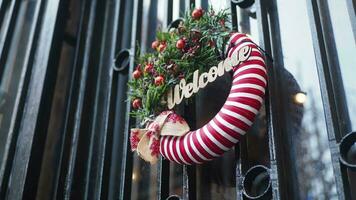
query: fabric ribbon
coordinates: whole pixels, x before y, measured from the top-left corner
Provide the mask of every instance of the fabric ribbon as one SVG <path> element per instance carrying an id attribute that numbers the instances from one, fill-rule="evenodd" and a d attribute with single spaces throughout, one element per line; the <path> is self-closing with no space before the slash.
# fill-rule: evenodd
<path id="1" fill-rule="evenodd" d="M 156 117 L 154 121 L 148 124 L 148 126 L 144 129 L 135 128 L 131 129 L 130 139 L 131 149 L 132 151 L 136 151 L 140 157 L 146 161 L 150 162 L 152 164 L 156 163 L 158 159 L 158 155 L 160 154 L 160 135 L 171 136 L 181 136 L 189 132 L 189 127 L 183 118 L 179 116 L 172 111 L 163 111 L 160 115 Z"/>

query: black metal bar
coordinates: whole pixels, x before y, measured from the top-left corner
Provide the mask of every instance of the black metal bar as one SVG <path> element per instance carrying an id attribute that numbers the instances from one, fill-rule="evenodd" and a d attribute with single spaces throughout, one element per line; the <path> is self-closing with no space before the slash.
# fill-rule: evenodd
<path id="1" fill-rule="evenodd" d="M 126 107 L 127 91 L 128 71 L 128 67 L 124 70 L 119 72 L 118 75 L 116 72 L 117 80 L 117 92 L 115 116 L 114 123 L 113 138 L 113 142 L 112 155 L 111 159 L 116 162 L 112 162 L 111 168 L 110 177 L 109 199 L 117 199 L 120 194 L 120 185 L 125 183 L 121 183 L 121 172 L 124 141 L 125 134 L 123 134 L 125 130 Z M 133 13 L 133 1 L 121 1 L 122 5 L 120 11 L 120 27 L 127 27 L 125 30 L 119 29 L 120 39 L 116 42 L 118 42 L 117 47 L 122 49 L 130 47 L 131 29 L 132 24 L 131 17 Z M 131 55 L 126 59 L 131 59 Z"/>
<path id="2" fill-rule="evenodd" d="M 0 82 L 1 82 L 5 67 L 4 67 L 11 42 L 11 39 L 14 34 L 13 33 L 13 32 L 16 22 L 17 15 L 21 1 L 17 0 L 13 0 L 15 1 L 3 1 L 0 7 L 0 24 L 2 28 L 0 38 L 0 67 L 0 78 Z M 7 18 L 4 18 L 6 14 Z"/>
<path id="3" fill-rule="evenodd" d="M 236 193 L 237 199 L 243 199 L 243 183 L 244 171 L 245 171 L 250 167 L 248 161 L 248 156 L 247 137 L 249 136 L 243 136 L 245 137 L 241 137 L 241 139 L 237 145 L 235 147 L 235 153 L 236 165 L 235 169 Z M 230 4 L 232 23 L 232 30 L 235 31 L 239 31 L 243 33 L 249 33 L 250 31 L 250 27 L 245 24 L 249 24 L 249 17 L 246 17 L 246 12 L 248 12 L 244 9 L 239 8 L 240 14 L 240 24 L 238 24 L 237 11 L 236 3 L 235 5 L 231 0 Z"/>
<path id="4" fill-rule="evenodd" d="M 23 65 L 21 75 L 20 77 L 22 77 L 19 81 L 15 102 L 13 106 L 13 113 L 10 120 L 11 125 L 9 126 L 6 142 L 4 147 L 0 169 L 0 198 L 4 197 L 7 189 L 7 184 L 9 180 L 10 173 L 12 165 L 13 155 L 14 155 L 20 122 L 20 120 L 16 120 L 21 118 L 28 84 L 30 78 L 31 66 L 29 66 L 30 59 L 33 59 L 33 53 L 31 53 L 34 48 L 34 44 L 37 40 L 38 34 L 38 28 L 36 28 L 39 23 L 38 17 L 39 17 L 40 4 L 39 2 L 34 10 L 34 15 L 30 28 L 28 40 L 28 46 L 26 47 Z M 3 64 L 0 71 L 6 67 Z M 7 123 L 3 121 L 2 123 Z"/>
<path id="5" fill-rule="evenodd" d="M 284 144 L 293 144 L 292 139 L 291 131 L 288 130 L 290 120 L 288 120 L 286 100 L 282 100 L 282 98 L 276 98 L 276 96 L 287 97 L 285 88 L 281 87 L 282 83 L 285 83 L 286 79 L 283 78 L 284 64 L 283 51 L 281 43 L 281 37 L 279 23 L 279 19 L 276 0 L 273 0 L 264 5 L 268 15 L 265 16 L 269 25 L 269 29 L 263 30 L 265 31 L 269 30 L 270 34 L 271 52 L 268 54 L 273 56 L 273 64 L 268 58 L 267 65 L 268 67 L 273 66 L 269 71 L 269 97 L 267 103 L 270 107 L 268 116 L 269 116 L 274 130 L 273 135 L 269 133 L 270 147 L 271 154 L 274 154 L 276 160 L 271 160 L 271 177 L 278 175 L 279 191 L 280 195 L 278 198 L 300 199 L 299 194 L 298 177 L 296 173 L 296 169 L 294 155 L 291 147 Z M 276 190 L 276 181 L 272 179 L 272 186 L 274 193 Z M 282 113 L 277 116 L 276 113 Z M 297 181 L 290 181 L 291 179 Z"/>
<path id="6" fill-rule="evenodd" d="M 184 165 L 183 168 L 183 199 L 189 199 L 194 200 L 197 198 L 196 181 L 196 166 L 194 165 Z M 183 115 L 192 131 L 194 129 L 195 131 L 197 122 L 196 117 L 196 105 L 197 97 L 193 97 L 193 101 L 187 105 L 182 105 L 184 110 L 183 111 Z"/>
<path id="7" fill-rule="evenodd" d="M 238 27 L 237 18 L 237 10 L 235 2 L 234 4 L 233 1 L 230 1 L 231 18 L 232 29 L 236 31 L 239 31 Z"/>
<path id="8" fill-rule="evenodd" d="M 111 145 L 110 152 L 111 150 L 110 159 L 110 166 L 108 188 L 107 195 L 108 197 L 103 196 L 102 198 L 107 199 L 115 199 L 119 196 L 120 180 L 121 166 L 122 154 L 122 150 L 124 134 L 122 134 L 124 130 L 125 116 L 126 111 L 124 110 L 125 108 L 126 93 L 127 73 L 128 69 L 127 68 L 122 71 L 118 72 L 115 71 L 113 75 L 113 86 L 112 88 L 113 92 L 111 101 L 113 105 L 110 109 L 113 113 L 112 122 L 108 122 L 112 124 L 113 128 L 112 133 Z M 132 9 L 126 7 L 131 5 L 132 1 L 127 2 L 123 0 L 120 3 L 119 15 L 118 20 L 119 18 L 118 26 L 123 27 L 125 20 L 128 21 L 127 16 L 132 15 Z M 119 28 L 117 31 L 117 36 L 116 47 L 117 51 L 122 48 L 122 43 L 121 39 L 125 40 L 124 33 L 127 32 L 131 33 L 131 29 L 125 29 Z"/>
<path id="9" fill-rule="evenodd" d="M 95 17 L 96 1 L 92 1 L 91 3 L 85 3 L 82 9 L 83 14 L 81 18 L 81 26 L 79 32 L 79 38 L 75 58 L 75 62 L 74 66 L 78 69 L 78 73 L 75 78 L 79 81 L 77 94 L 71 94 L 71 98 L 73 98 L 74 103 L 72 121 L 67 120 L 66 131 L 68 136 L 67 143 L 67 153 L 66 151 L 64 157 L 65 161 L 62 166 L 64 170 L 62 173 L 62 179 L 66 185 L 60 185 L 60 191 L 56 194 L 60 197 L 68 199 L 72 196 L 73 185 L 82 178 L 78 173 L 76 178 L 74 178 L 75 171 L 79 145 L 79 135 L 83 114 L 85 95 L 85 90 L 87 82 L 90 54 L 92 45 Z M 78 187 L 76 195 L 83 195 L 83 193 Z M 80 166 L 84 168 L 85 164 Z M 74 90 L 73 93 L 77 90 Z"/>
<path id="10" fill-rule="evenodd" d="M 63 33 L 63 27 L 59 25 L 62 12 L 58 12 L 65 1 L 52 1 L 47 3 L 45 8 L 41 1 L 41 8 L 44 9 L 42 14 L 47 18 L 43 18 L 42 25 L 34 55 L 33 62 L 29 62 L 34 66 L 32 69 L 31 79 L 29 83 L 29 89 L 23 114 L 17 142 L 17 146 L 14 158 L 13 167 L 11 171 L 11 180 L 9 183 L 7 198 L 12 199 L 31 198 L 35 198 L 36 189 L 38 182 L 38 176 L 40 172 L 40 167 L 45 135 L 47 128 L 49 113 L 45 110 L 50 108 L 53 91 L 54 83 L 53 79 L 56 75 L 56 67 L 48 68 L 48 66 L 56 63 L 59 57 L 58 51 L 60 43 L 59 39 Z"/>
<path id="11" fill-rule="evenodd" d="M 244 9 L 240 9 L 240 24 L 239 22 L 240 27 L 240 31 L 243 33 L 245 33 L 250 34 L 250 30 L 251 31 L 249 19 L 250 19 L 249 12 L 248 10 Z"/>
<path id="12" fill-rule="evenodd" d="M 170 164 L 168 160 L 165 160 L 161 157 L 159 160 L 157 167 L 157 180 L 158 184 L 157 195 L 157 199 L 162 200 L 166 199 L 169 195 L 169 190 L 170 176 L 169 178 L 170 172 Z M 167 29 L 169 24 L 172 22 L 173 1 L 167 1 L 166 4 L 165 12 L 166 12 L 164 25 L 163 26 L 164 29 Z"/>
<path id="13" fill-rule="evenodd" d="M 167 28 L 168 27 L 168 23 L 169 25 L 172 21 L 172 17 L 173 17 L 172 13 L 173 9 L 173 1 L 167 1 L 166 4 L 167 8 L 166 9 L 166 18 L 165 27 L 163 28 Z"/>
<path id="14" fill-rule="evenodd" d="M 158 164 L 157 167 L 157 174 L 158 172 L 157 179 L 158 184 L 157 195 L 157 199 L 160 200 L 165 200 L 169 195 L 169 186 L 170 176 L 169 178 L 170 172 L 170 164 L 168 160 L 164 160 L 161 156 Z"/>
<path id="15" fill-rule="evenodd" d="M 102 192 L 103 176 L 104 170 L 105 153 L 108 131 L 109 113 L 111 93 L 112 78 L 113 76 L 112 61 L 115 55 L 116 43 L 120 5 L 120 3 L 108 1 L 105 8 L 105 16 L 103 19 L 104 26 L 103 27 L 103 40 L 101 46 L 102 51 L 100 53 L 100 64 L 99 79 L 97 83 L 95 104 L 97 107 L 93 115 L 94 119 L 93 118 L 94 127 L 92 131 L 93 138 L 92 142 L 93 146 L 91 157 L 90 155 L 91 162 L 89 163 L 90 169 L 87 174 L 87 179 L 90 180 L 86 188 L 87 198 L 100 199 Z"/>
<path id="16" fill-rule="evenodd" d="M 208 10 L 209 6 L 208 0 L 200 0 L 200 2 L 202 9 L 207 10 Z"/>
<path id="17" fill-rule="evenodd" d="M 126 91 L 126 86 L 127 80 L 124 76 L 128 76 L 127 69 L 124 74 L 117 74 L 117 88 L 116 93 L 117 93 L 114 124 L 113 138 L 112 151 L 112 156 L 111 158 L 112 162 L 111 167 L 110 178 L 109 199 L 116 199 L 120 194 L 120 184 L 124 184 L 123 182 L 119 182 L 122 180 L 121 174 L 122 175 L 121 171 L 123 156 L 124 133 L 126 112 L 125 107 L 126 104 L 124 103 L 127 98 Z"/>
<path id="18" fill-rule="evenodd" d="M 323 34 L 324 41 L 325 47 L 326 58 L 329 66 L 327 71 L 329 74 L 330 79 L 329 91 L 332 90 L 333 95 L 334 99 L 332 103 L 336 109 L 334 114 L 336 115 L 337 123 L 335 135 L 337 141 L 340 141 L 342 137 L 351 131 L 351 122 L 349 116 L 347 104 L 346 100 L 345 89 L 344 89 L 340 66 L 337 54 L 335 39 L 332 26 L 329 8 L 327 2 L 318 0 L 318 5 L 321 29 Z"/>
<path id="19" fill-rule="evenodd" d="M 78 102 L 80 84 L 81 80 L 81 73 L 82 69 L 81 65 L 85 50 L 85 35 L 87 30 L 85 26 L 89 13 L 90 4 L 85 2 L 80 4 L 79 15 L 79 27 L 77 33 L 77 41 L 72 68 L 71 74 L 70 75 L 69 88 L 66 95 L 66 100 L 64 104 L 66 109 L 65 114 L 63 126 L 63 136 L 60 142 L 59 149 L 60 153 L 58 162 L 59 170 L 56 176 L 56 184 L 53 193 L 53 198 L 62 199 L 68 194 L 67 198 L 69 198 L 69 190 L 67 194 L 68 187 L 71 187 L 71 182 L 67 182 L 67 176 L 69 171 L 72 170 L 73 161 L 71 159 L 73 148 L 76 148 L 77 141 L 72 139 L 75 134 L 73 136 L 73 128 L 76 121 L 76 114 Z"/>
<path id="20" fill-rule="evenodd" d="M 187 0 L 179 0 L 179 16 L 182 17 L 184 16 L 185 8 L 186 7 L 185 2 Z"/>
<path id="21" fill-rule="evenodd" d="M 88 73 L 85 91 L 84 104 L 82 111 L 82 115 L 80 129 L 79 143 L 76 163 L 75 166 L 74 176 L 78 178 L 73 181 L 73 190 L 77 191 L 79 190 L 74 188 L 79 188 L 83 190 L 82 195 L 85 200 L 93 196 L 95 200 L 100 197 L 103 161 L 104 157 L 102 154 L 106 138 L 106 123 L 109 103 L 108 102 L 110 94 L 110 89 L 111 83 L 112 69 L 110 64 L 101 65 L 105 60 L 105 56 L 106 50 L 111 51 L 104 46 L 106 37 L 105 35 L 106 21 L 101 21 L 106 19 L 106 14 L 111 11 L 105 10 L 107 1 L 101 1 L 95 5 L 95 16 L 94 29 L 89 53 L 88 66 Z M 84 167 L 82 167 L 83 163 L 79 158 L 87 160 Z M 75 199 L 80 192 L 73 192 L 73 196 Z M 112 61 L 113 57 L 108 60 Z"/>
<path id="22" fill-rule="evenodd" d="M 3 4 L 7 2 L 6 0 L 5 2 L 2 0 L 0 0 L 0 10 L 2 10 Z"/>
<path id="23" fill-rule="evenodd" d="M 269 139 L 270 147 L 271 179 L 274 198 L 278 198 L 299 199 L 299 190 L 298 181 L 289 181 L 290 179 L 297 180 L 296 167 L 294 163 L 295 159 L 293 148 L 295 148 L 284 144 L 293 144 L 293 138 L 292 133 L 289 129 L 289 124 L 293 123 L 288 117 L 287 112 L 288 106 L 285 99 L 275 97 L 287 97 L 288 92 L 285 87 L 280 87 L 286 82 L 284 65 L 279 23 L 279 19 L 276 0 L 273 0 L 268 2 L 262 1 L 257 1 L 258 12 L 260 32 L 263 33 L 260 41 L 262 41 L 262 48 L 264 48 L 268 54 L 273 56 L 273 64 L 270 59 L 266 59 L 268 74 L 268 79 L 269 85 L 267 93 L 267 100 L 266 102 Z"/>
<path id="24" fill-rule="evenodd" d="M 276 153 L 276 146 L 274 137 L 279 130 L 277 125 L 278 121 L 274 117 L 273 113 L 276 113 L 276 104 L 273 105 L 273 97 L 275 96 L 277 88 L 276 88 L 274 80 L 274 73 L 269 70 L 268 76 L 269 86 L 266 92 L 266 100 L 265 107 L 266 105 L 268 131 L 269 138 L 270 152 L 271 179 L 273 195 L 274 199 L 280 199 L 280 194 L 278 174 L 278 170 L 279 168 L 277 164 Z M 263 33 L 260 36 L 260 46 L 268 53 L 272 52 L 270 38 L 270 34 L 268 20 L 266 11 L 265 6 L 261 0 L 257 0 L 255 4 L 256 5 L 256 9 L 258 24 L 259 33 Z M 272 66 L 272 64 L 267 58 L 266 62 L 267 66 Z"/>
<path id="25" fill-rule="evenodd" d="M 347 7 L 349 15 L 352 29 L 354 37 L 354 40 L 356 40 L 356 0 L 346 0 L 347 4 Z"/>
<path id="26" fill-rule="evenodd" d="M 327 6 L 325 2 L 315 1 L 307 1 L 308 9 L 309 21 L 311 29 L 315 56 L 321 92 L 322 96 L 326 96 L 323 99 L 323 105 L 326 121 L 326 125 L 329 139 L 329 143 L 334 171 L 335 180 L 339 199 L 351 199 L 347 178 L 347 172 L 345 167 L 340 164 L 339 158 L 340 154 L 337 142 L 341 139 L 340 127 L 340 123 L 338 120 L 337 104 L 333 87 L 333 81 L 335 81 L 331 75 L 330 68 L 339 68 L 331 65 L 330 60 L 327 48 L 334 48 L 335 46 L 334 39 L 326 36 L 332 33 L 331 29 L 330 18 Z M 327 46 L 326 42 L 327 38 L 331 40 Z M 331 55 L 335 57 L 337 54 Z M 340 75 L 339 73 L 334 76 Z"/>
<path id="27" fill-rule="evenodd" d="M 183 199 L 196 199 L 196 167 L 194 166 L 190 166 L 184 165 L 183 168 L 183 193 L 182 195 Z M 195 115 L 195 107 L 192 103 L 189 107 L 189 108 L 185 105 L 183 109 L 184 117 L 187 121 L 192 130 L 194 130 L 196 126 Z M 182 7 L 183 3 L 180 4 L 180 8 L 182 13 L 183 14 L 191 9 L 191 7 L 195 7 L 195 0 L 185 0 L 184 3 L 185 7 L 184 11 Z M 193 101 L 194 103 L 195 101 L 195 97 Z"/>
<path id="28" fill-rule="evenodd" d="M 190 199 L 194 200 L 197 198 L 196 193 L 196 167 L 194 166 L 183 165 L 183 199 Z"/>
<path id="29" fill-rule="evenodd" d="M 185 11 L 190 10 L 191 7 L 195 7 L 195 0 L 184 0 L 185 2 Z"/>
<path id="30" fill-rule="evenodd" d="M 240 141 L 238 145 L 235 146 L 235 157 L 236 161 L 235 172 L 236 190 L 236 195 L 237 199 L 242 200 L 243 198 L 243 190 L 242 192 L 243 186 L 243 171 L 242 166 L 243 168 L 243 163 L 242 159 L 245 154 L 246 153 L 242 151 L 242 148 L 246 149 L 244 148 L 246 147 L 242 146 L 242 141 Z"/>
<path id="31" fill-rule="evenodd" d="M 129 143 L 129 133 L 131 124 L 130 121 L 130 115 L 129 115 L 131 108 L 131 102 L 128 101 L 126 104 L 126 111 L 125 124 L 124 137 L 122 162 L 121 173 L 120 186 L 120 190 L 119 199 L 129 199 L 131 195 L 132 173 L 132 154 L 130 150 Z M 134 66 L 134 55 L 136 51 L 136 42 L 140 43 L 141 29 L 142 12 L 143 4 L 142 0 L 134 0 L 133 9 L 132 25 L 131 38 L 131 49 L 130 66 L 128 71 L 128 75 L 131 76 Z"/>
<path id="32" fill-rule="evenodd" d="M 157 24 L 157 12 L 158 0 L 151 0 L 150 6 L 149 9 L 148 27 L 147 38 L 146 46 L 149 48 L 151 47 L 151 43 L 155 40 L 156 34 L 155 36 Z"/>

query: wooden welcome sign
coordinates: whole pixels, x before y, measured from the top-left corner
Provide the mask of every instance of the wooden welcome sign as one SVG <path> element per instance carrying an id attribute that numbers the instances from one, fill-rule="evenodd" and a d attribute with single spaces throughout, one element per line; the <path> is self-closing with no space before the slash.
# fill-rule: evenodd
<path id="1" fill-rule="evenodd" d="M 199 77 L 199 70 L 194 71 L 192 83 L 191 81 L 188 85 L 185 79 L 181 79 L 179 83 L 174 86 L 174 90 L 172 87 L 168 92 L 167 99 L 168 107 L 170 110 L 176 105 L 180 104 L 184 98 L 190 98 L 193 94 L 198 92 L 200 89 L 205 88 L 208 83 L 215 81 L 217 77 L 223 76 L 224 73 L 232 70 L 233 66 L 237 66 L 241 63 L 245 61 L 250 57 L 252 49 L 250 46 L 244 46 L 238 51 L 234 51 L 231 57 L 227 57 L 226 59 L 222 61 L 216 66 L 211 67 L 208 72 L 204 72 Z"/>

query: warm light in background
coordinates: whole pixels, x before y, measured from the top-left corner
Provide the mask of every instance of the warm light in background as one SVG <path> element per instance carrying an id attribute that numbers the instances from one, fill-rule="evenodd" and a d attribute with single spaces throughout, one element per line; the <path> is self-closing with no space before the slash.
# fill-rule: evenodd
<path id="1" fill-rule="evenodd" d="M 136 172 L 133 172 L 132 175 L 132 179 L 133 181 L 137 180 L 137 176 Z"/>
<path id="2" fill-rule="evenodd" d="M 306 93 L 300 92 L 299 92 L 294 95 L 294 99 L 295 103 L 300 104 L 304 104 L 307 98 L 306 95 Z"/>

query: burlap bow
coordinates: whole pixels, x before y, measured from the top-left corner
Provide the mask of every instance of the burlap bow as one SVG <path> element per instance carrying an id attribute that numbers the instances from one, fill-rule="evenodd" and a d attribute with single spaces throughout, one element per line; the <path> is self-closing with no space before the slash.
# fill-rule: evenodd
<path id="1" fill-rule="evenodd" d="M 158 159 L 158 155 L 160 154 L 160 135 L 173 136 L 181 136 L 186 134 L 190 129 L 188 125 L 185 120 L 178 115 L 171 111 L 165 111 L 156 117 L 154 121 L 148 125 L 146 129 L 141 129 L 135 128 L 131 129 L 130 141 L 131 145 L 131 150 L 137 152 L 140 157 L 146 161 L 150 162 L 152 164 L 156 163 Z"/>

